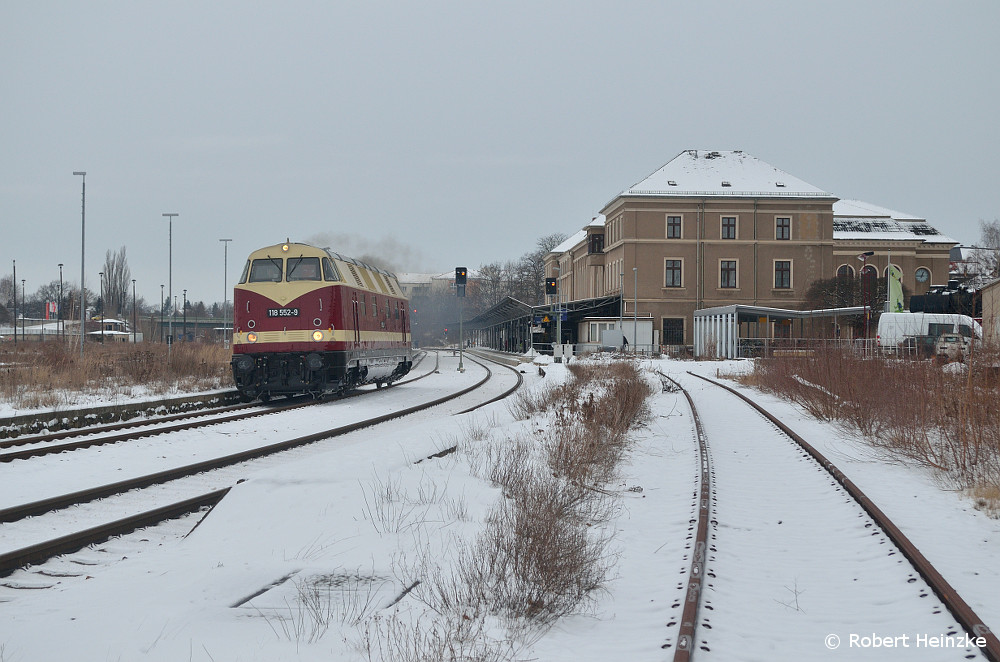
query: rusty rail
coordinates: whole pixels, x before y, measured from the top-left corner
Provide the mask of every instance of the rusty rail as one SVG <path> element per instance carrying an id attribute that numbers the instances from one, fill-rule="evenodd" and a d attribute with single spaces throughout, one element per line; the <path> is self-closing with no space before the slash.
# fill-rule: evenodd
<path id="1" fill-rule="evenodd" d="M 701 420 L 694 403 L 688 392 L 674 380 L 661 373 L 663 377 L 674 383 L 687 399 L 695 425 L 699 448 L 700 467 L 699 474 L 698 512 L 695 540 L 692 547 L 692 559 L 673 662 L 687 662 L 691 659 L 695 643 L 695 634 L 704 581 L 708 544 L 708 530 L 711 514 L 710 510 L 711 498 L 711 466 L 706 437 Z"/>
<path id="2" fill-rule="evenodd" d="M 742 399 L 785 433 L 820 464 L 861 506 L 904 555 L 960 624 L 972 638 L 982 638 L 986 645 L 978 650 L 992 662 L 1000 662 L 1000 640 L 930 562 L 880 508 L 855 484 L 828 459 L 776 417 L 743 394 L 728 386 L 689 371 L 689 374 L 728 391 Z"/>

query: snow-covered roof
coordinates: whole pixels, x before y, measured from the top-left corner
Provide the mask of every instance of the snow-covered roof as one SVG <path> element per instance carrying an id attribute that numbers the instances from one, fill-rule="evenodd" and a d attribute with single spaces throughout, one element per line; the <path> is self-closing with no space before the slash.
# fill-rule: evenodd
<path id="1" fill-rule="evenodd" d="M 586 239 L 588 233 L 585 229 L 578 231 L 550 251 L 550 253 L 563 253 L 571 249 L 578 244 Z"/>
<path id="2" fill-rule="evenodd" d="M 606 218 L 604 214 L 599 214 L 594 217 L 588 227 L 593 228 L 600 227 L 604 227 L 606 223 Z"/>
<path id="3" fill-rule="evenodd" d="M 849 218 L 841 217 L 835 217 L 833 223 L 833 239 L 838 240 L 871 240 L 916 241 L 934 243 L 957 243 L 957 241 L 942 234 L 927 223 L 901 222 L 886 218 L 872 217 Z"/>
<path id="4" fill-rule="evenodd" d="M 740 150 L 722 151 L 686 150 L 653 173 L 615 197 L 628 196 L 672 197 L 711 196 L 740 197 L 790 197 L 835 198 L 831 194 Z"/>
<path id="5" fill-rule="evenodd" d="M 887 217 L 901 221 L 925 221 L 926 219 L 875 205 L 863 201 L 850 199 L 840 199 L 835 202 L 833 206 L 834 216 L 857 217 Z"/>
<path id="6" fill-rule="evenodd" d="M 397 281 L 401 284 L 430 284 L 432 280 L 437 274 L 427 273 L 399 273 L 397 276 Z"/>
<path id="7" fill-rule="evenodd" d="M 835 240 L 874 240 L 915 241 L 935 243 L 958 243 L 957 241 L 944 235 L 921 218 L 857 200 L 838 200 L 834 205 L 833 236 Z"/>

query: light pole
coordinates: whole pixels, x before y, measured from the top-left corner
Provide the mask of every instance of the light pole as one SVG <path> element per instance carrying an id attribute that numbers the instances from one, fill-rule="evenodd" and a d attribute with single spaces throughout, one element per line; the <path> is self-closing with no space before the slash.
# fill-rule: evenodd
<path id="1" fill-rule="evenodd" d="M 183 291 L 182 305 L 183 311 L 183 333 L 184 341 L 187 342 L 186 312 L 187 307 L 186 288 Z"/>
<path id="2" fill-rule="evenodd" d="M 161 343 L 163 342 L 163 332 L 162 322 L 164 307 L 164 285 L 162 284 L 160 285 L 161 291 L 161 296 L 159 314 L 158 316 L 160 329 Z"/>
<path id="3" fill-rule="evenodd" d="M 137 339 L 136 332 L 136 325 L 137 321 L 136 314 L 136 279 L 132 279 L 133 291 L 133 344 L 136 344 Z"/>
<path id="4" fill-rule="evenodd" d="M 64 326 L 62 320 L 63 292 L 63 263 L 59 263 L 58 265 L 60 272 L 60 278 L 59 301 L 57 310 L 59 331 L 61 340 L 64 340 Z"/>
<path id="5" fill-rule="evenodd" d="M 25 279 L 21 279 L 22 287 L 22 311 L 21 315 L 22 323 L 22 341 L 26 340 L 25 329 L 26 296 L 25 295 Z M 16 288 L 16 280 L 15 282 L 15 290 Z M 15 325 L 16 327 L 16 320 Z"/>
<path id="6" fill-rule="evenodd" d="M 80 357 L 83 358 L 84 353 L 85 309 L 85 235 L 85 183 L 86 171 L 74 171 L 73 176 L 82 176 L 82 194 L 81 217 L 81 271 L 80 294 Z"/>
<path id="7" fill-rule="evenodd" d="M 865 319 L 865 338 L 867 343 L 869 335 L 869 301 L 867 275 L 866 271 L 867 263 L 866 265 L 867 258 L 874 255 L 874 251 L 866 251 L 856 257 L 863 262 L 863 266 L 860 272 L 861 278 L 861 285 L 863 302 Z"/>
<path id="8" fill-rule="evenodd" d="M 168 249 L 168 301 L 173 300 L 172 289 L 172 219 L 180 214 L 174 213 L 163 213 L 162 216 L 167 217 L 169 222 Z M 173 339 L 172 327 L 173 315 L 171 315 L 168 324 L 168 336 L 167 341 L 168 351 L 167 356 L 169 364 L 171 358 L 171 347 Z"/>
<path id="9" fill-rule="evenodd" d="M 624 338 L 623 316 L 624 302 L 624 272 L 620 272 L 620 306 L 619 321 L 618 330 L 622 333 Z"/>
<path id="10" fill-rule="evenodd" d="M 16 287 L 17 278 L 16 277 L 16 260 L 12 260 L 13 268 L 12 290 L 13 300 L 13 319 L 12 323 L 14 334 L 14 344 L 16 350 L 17 338 L 17 310 Z"/>
<path id="11" fill-rule="evenodd" d="M 219 239 L 219 241 L 224 243 L 224 290 L 223 311 L 224 315 L 223 326 L 224 348 L 228 348 L 231 336 L 227 330 L 228 322 L 228 311 L 227 307 L 228 295 L 227 268 L 228 244 L 233 240 L 231 239 Z"/>
<path id="12" fill-rule="evenodd" d="M 558 351 L 553 345 L 553 359 L 555 363 L 562 363 L 562 359 L 563 349 L 562 345 L 561 324 L 562 309 L 561 302 L 561 287 L 560 283 L 561 277 L 561 270 L 559 265 L 553 267 L 557 273 L 556 288 L 556 343 L 558 346 Z"/>
<path id="13" fill-rule="evenodd" d="M 633 352 L 637 354 L 637 343 L 638 339 L 637 334 L 637 267 L 633 267 L 634 281 L 634 306 L 633 315 L 634 319 L 633 340 Z"/>
<path id="14" fill-rule="evenodd" d="M 99 272 L 100 280 L 100 288 L 99 301 L 101 305 L 101 343 L 104 344 L 104 326 L 106 301 L 104 291 L 104 271 Z"/>

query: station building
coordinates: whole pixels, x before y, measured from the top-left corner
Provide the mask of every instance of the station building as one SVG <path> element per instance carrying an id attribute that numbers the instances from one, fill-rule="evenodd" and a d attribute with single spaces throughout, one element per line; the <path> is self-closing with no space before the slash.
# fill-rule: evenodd
<path id="1" fill-rule="evenodd" d="M 619 319 L 644 320 L 652 329 L 651 346 L 689 346 L 693 344 L 694 311 L 735 305 L 792 310 L 805 308 L 807 288 L 816 280 L 837 277 L 884 279 L 890 263 L 902 269 L 904 289 L 912 294 L 949 280 L 949 250 L 957 244 L 922 219 L 855 200 L 844 200 L 741 151 L 685 151 L 642 180 L 613 197 L 594 218 L 546 257 L 546 277 L 557 279 L 562 301 L 571 302 L 619 297 Z M 596 327 L 582 318 L 563 342 L 593 343 L 588 330 Z M 778 327 L 763 331 L 771 335 L 782 332 Z M 630 324 L 621 325 L 627 338 Z"/>

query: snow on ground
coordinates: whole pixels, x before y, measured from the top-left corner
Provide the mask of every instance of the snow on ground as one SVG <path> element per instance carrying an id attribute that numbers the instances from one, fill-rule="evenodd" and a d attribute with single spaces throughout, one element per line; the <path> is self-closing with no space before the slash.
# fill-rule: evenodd
<path id="1" fill-rule="evenodd" d="M 489 436 L 495 440 L 546 433 L 539 420 L 516 422 L 502 401 L 470 414 L 392 423 L 364 432 L 364 443 L 336 444 L 248 476 L 185 538 L 139 532 L 131 537 L 151 541 L 127 558 L 88 570 L 89 576 L 63 578 L 47 590 L 0 590 L 0 661 L 39 660 L 364 660 L 364 630 L 353 621 L 400 612 L 429 623 L 418 589 L 390 606 L 421 572 L 421 562 L 450 559 L 460 541 L 473 539 L 483 517 L 501 496 L 498 489 L 473 475 L 474 450 L 415 463 L 459 441 Z M 635 444 L 619 481 L 607 487 L 619 504 L 612 547 L 619 561 L 610 581 L 591 608 L 519 643 L 520 660 L 669 660 L 676 629 L 689 564 L 687 538 L 696 509 L 697 451 L 686 402 L 680 393 L 654 393 L 649 424 L 634 432 Z M 782 561 L 764 544 L 733 546 L 760 533 L 761 521 L 736 522 L 768 486 L 739 482 L 719 491 L 719 510 L 731 524 L 719 570 L 739 574 L 742 582 L 771 580 L 764 595 L 726 594 L 725 577 L 717 577 L 716 606 L 736 620 L 719 619 L 710 634 L 715 659 L 801 660 L 908 659 L 906 650 L 876 651 L 849 648 L 849 635 L 918 635 L 900 622 L 923 628 L 937 624 L 903 613 L 887 619 L 886 610 L 899 610 L 850 587 L 838 590 L 840 574 L 858 567 L 836 553 L 839 539 L 855 535 L 836 510 L 844 505 L 830 496 L 802 499 L 784 477 L 802 472 L 801 456 L 776 454 L 772 483 L 782 484 L 782 518 L 809 528 L 832 524 L 823 562 L 830 568 L 821 593 L 843 603 L 842 617 L 828 627 L 844 641 L 839 650 L 828 650 L 821 636 L 830 603 L 811 604 L 822 578 L 801 587 L 804 613 L 775 603 L 795 581 L 795 568 L 773 568 Z M 1000 523 L 983 516 L 959 495 L 944 490 L 924 471 L 885 461 L 835 426 L 815 421 L 793 406 L 762 394 L 753 395 L 836 463 L 892 517 L 988 623 L 1000 623 Z M 768 625 L 778 631 L 806 619 L 809 629 L 775 638 L 765 658 L 743 643 L 738 614 L 749 618 L 758 612 L 786 621 Z M 741 412 L 729 393 L 701 387 L 697 403 L 711 423 L 739 434 L 742 425 L 726 413 Z M 710 377 L 748 369 L 748 362 L 685 362 L 662 360 L 654 366 L 681 379 L 688 369 Z M 727 442 L 710 437 L 714 456 L 731 455 L 725 476 L 737 475 L 731 467 L 753 462 L 757 440 L 733 436 Z M 565 366 L 548 363 L 544 379 L 531 367 L 524 376 L 532 389 L 564 380 Z M 299 603 L 309 596 L 330 618 L 315 619 Z M 458 378 L 452 358 L 442 356 L 441 375 Z M 893 572 L 874 559 L 870 573 Z M 254 422 L 239 434 L 255 435 Z M 950 650 L 939 659 L 955 659 Z"/>

